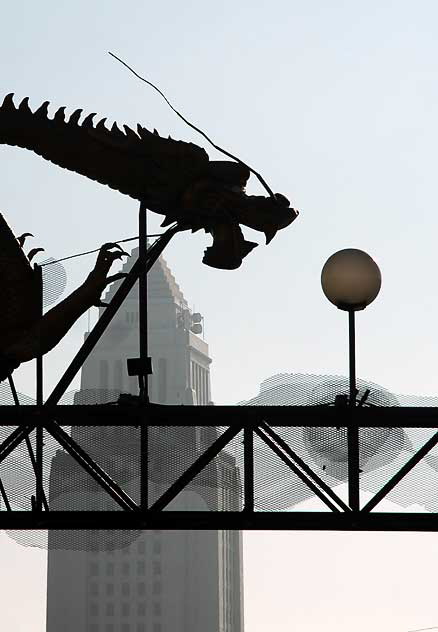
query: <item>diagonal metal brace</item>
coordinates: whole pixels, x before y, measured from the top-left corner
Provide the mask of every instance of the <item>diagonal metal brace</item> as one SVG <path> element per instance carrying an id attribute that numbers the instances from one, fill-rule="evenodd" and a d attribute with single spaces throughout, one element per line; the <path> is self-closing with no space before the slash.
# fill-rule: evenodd
<path id="1" fill-rule="evenodd" d="M 206 467 L 219 453 L 243 428 L 244 422 L 234 426 L 230 427 L 217 439 L 214 442 L 162 495 L 158 500 L 150 506 L 149 511 L 161 511 Z"/>
<path id="2" fill-rule="evenodd" d="M 416 453 L 375 495 L 362 509 L 361 513 L 369 512 L 394 488 L 423 458 L 438 442 L 438 432 L 436 432 Z"/>
<path id="3" fill-rule="evenodd" d="M 6 507 L 7 511 L 11 511 L 11 506 L 8 498 L 2 481 L 0 477 L 0 493 Z"/>
<path id="4" fill-rule="evenodd" d="M 25 425 L 17 428 L 1 443 L 0 448 L 0 465 L 6 457 L 33 431 L 37 424 L 33 423 L 31 424 Z"/>
<path id="5" fill-rule="evenodd" d="M 127 511 L 135 511 L 139 509 L 137 505 L 132 499 L 77 443 L 54 421 L 47 421 L 45 425 L 47 430 L 59 443 L 86 471 L 119 505 L 123 509 Z"/>
<path id="6" fill-rule="evenodd" d="M 111 301 L 88 336 L 48 398 L 45 405 L 48 406 L 57 404 L 89 355 L 105 331 L 111 321 L 143 271 L 143 263 L 146 267 L 145 272 L 147 273 L 175 234 L 180 231 L 180 227 L 172 227 L 148 249 L 146 261 L 137 260 L 134 264 L 126 277 L 118 288 Z"/>
<path id="7" fill-rule="evenodd" d="M 346 512 L 352 511 L 347 504 L 343 502 L 333 490 L 307 465 L 273 429 L 266 423 L 262 422 L 261 427 L 270 437 L 303 471 L 311 479 L 335 502 Z"/>
<path id="8" fill-rule="evenodd" d="M 334 512 L 341 513 L 341 510 L 330 501 L 324 494 L 293 462 L 291 458 L 287 455 L 273 442 L 271 438 L 264 433 L 261 429 L 255 427 L 254 431 L 283 462 L 307 485 L 314 493 L 317 496 Z"/>
<path id="9" fill-rule="evenodd" d="M 25 440 L 29 455 L 35 475 L 37 481 L 40 474 L 39 473 L 37 461 L 28 435 L 26 435 Z M 49 511 L 49 507 L 44 490 L 42 483 L 40 486 L 41 501 L 44 506 L 45 511 Z"/>

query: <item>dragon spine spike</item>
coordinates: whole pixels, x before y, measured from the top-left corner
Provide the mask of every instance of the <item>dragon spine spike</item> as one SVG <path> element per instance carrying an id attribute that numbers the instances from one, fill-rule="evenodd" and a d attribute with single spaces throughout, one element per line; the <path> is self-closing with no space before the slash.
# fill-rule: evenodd
<path id="1" fill-rule="evenodd" d="M 30 113 L 31 113 L 31 111 L 29 105 L 29 97 L 24 97 L 20 104 L 18 109 L 23 112 Z"/>
<path id="2" fill-rule="evenodd" d="M 49 102 L 45 101 L 34 113 L 33 115 L 38 118 L 47 119 Z"/>
<path id="3" fill-rule="evenodd" d="M 82 123 L 82 127 L 86 129 L 94 129 L 93 122 L 93 120 L 96 115 L 96 113 L 89 113 L 84 119 Z"/>
<path id="4" fill-rule="evenodd" d="M 14 105 L 14 93 L 6 95 L 0 108 L 0 143 L 29 150 L 60 167 L 80 174 L 140 201 L 150 200 L 156 207 L 158 201 L 165 211 L 172 207 L 181 207 L 180 197 L 184 188 L 201 176 L 208 169 L 209 159 L 205 150 L 195 144 L 166 139 L 138 125 L 136 131 L 128 126 L 120 129 L 115 122 L 109 130 L 106 118 L 101 119 L 95 126 L 94 114 L 84 115 L 81 108 L 68 115 L 64 106 L 57 109 L 53 117 L 49 116 L 49 101 L 44 102 L 34 113 L 29 106 L 28 98 L 22 99 L 19 108 Z"/>
<path id="5" fill-rule="evenodd" d="M 139 140 L 139 138 L 135 132 L 135 131 L 130 128 L 129 126 L 125 125 L 123 125 L 125 132 L 127 137 L 137 141 Z"/>
<path id="6" fill-rule="evenodd" d="M 83 111 L 82 109 L 76 109 L 71 115 L 69 119 L 68 123 L 72 125 L 77 125 L 79 121 L 81 115 Z"/>
<path id="7" fill-rule="evenodd" d="M 59 122 L 64 122 L 65 120 L 65 106 L 61 106 L 56 112 L 53 120 Z"/>
<path id="8" fill-rule="evenodd" d="M 13 100 L 14 94 L 15 93 L 10 93 L 5 96 L 2 106 L 0 107 L 6 111 L 14 111 L 16 110 L 15 105 Z"/>
<path id="9" fill-rule="evenodd" d="M 125 136 L 121 130 L 118 127 L 116 122 L 114 122 L 111 128 L 111 133 L 112 133 L 116 136 L 123 138 L 125 138 Z"/>
<path id="10" fill-rule="evenodd" d="M 141 139 L 146 140 L 147 140 L 148 133 L 149 134 L 150 134 L 147 129 L 143 127 L 139 124 L 137 124 L 137 131 Z"/>
<path id="11" fill-rule="evenodd" d="M 95 128 L 98 131 L 108 132 L 110 131 L 106 128 L 105 123 L 107 119 L 108 118 L 104 117 L 98 122 Z"/>

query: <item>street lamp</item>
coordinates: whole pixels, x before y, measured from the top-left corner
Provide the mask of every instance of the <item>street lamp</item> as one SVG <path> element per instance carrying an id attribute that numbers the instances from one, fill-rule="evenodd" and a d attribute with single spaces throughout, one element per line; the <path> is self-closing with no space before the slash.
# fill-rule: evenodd
<path id="1" fill-rule="evenodd" d="M 344 249 L 333 254 L 325 263 L 321 275 L 321 283 L 323 291 L 328 300 L 340 309 L 348 312 L 349 320 L 349 407 L 356 407 L 356 392 L 355 331 L 355 312 L 363 309 L 371 303 L 378 295 L 381 285 L 381 274 L 379 268 L 373 259 L 366 253 L 357 249 Z M 347 431 L 349 460 L 349 504 L 352 510 L 358 511 L 360 507 L 359 466 L 359 429 L 357 425 L 350 425 Z"/>
<path id="2" fill-rule="evenodd" d="M 337 252 L 328 258 L 322 270 L 321 281 L 323 292 L 330 302 L 340 309 L 349 312 L 349 369 L 350 395 L 349 402 L 350 406 L 355 406 L 356 400 L 355 340 L 355 311 L 363 310 L 367 306 L 377 297 L 381 286 L 381 274 L 379 268 L 373 259 L 364 251 L 356 249 L 345 249 Z"/>

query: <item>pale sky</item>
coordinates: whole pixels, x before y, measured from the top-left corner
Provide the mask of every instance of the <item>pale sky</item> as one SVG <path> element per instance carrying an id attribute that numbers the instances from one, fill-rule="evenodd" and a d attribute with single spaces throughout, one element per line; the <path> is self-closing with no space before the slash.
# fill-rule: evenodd
<path id="1" fill-rule="evenodd" d="M 327 257 L 340 248 L 355 247 L 368 251 L 381 267 L 383 282 L 380 297 L 357 319 L 358 375 L 399 393 L 437 394 L 435 333 L 438 308 L 435 287 L 437 218 L 436 153 L 438 130 L 437 36 L 438 5 L 432 1 L 261 1 L 184 2 L 78 2 L 18 2 L 3 7 L 0 47 L 2 93 L 16 92 L 17 102 L 27 95 L 34 108 L 46 100 L 71 111 L 79 107 L 133 126 L 137 123 L 202 145 L 212 157 L 221 158 L 178 119 L 152 90 L 137 81 L 105 53 L 112 49 L 158 85 L 182 112 L 222 145 L 259 170 L 274 190 L 286 195 L 302 215 L 265 248 L 262 235 L 248 232 L 260 242 L 237 272 L 217 271 L 200 264 L 210 236 L 181 234 L 164 255 L 190 303 L 203 313 L 212 357 L 213 400 L 230 404 L 256 395 L 261 380 L 276 372 L 346 373 L 346 318 L 326 301 L 320 289 L 320 271 Z M 290 533 L 245 534 L 246 632 L 335 632 L 382 630 L 393 632 L 438 625 L 435 594 L 438 545 L 436 535 Z M 86 179 L 64 171 L 23 150 L 0 145 L 2 180 L 0 209 L 17 233 L 34 232 L 33 246 L 44 246 L 50 256 L 59 257 L 137 234 L 137 203 Z M 7 630 L 43 632 L 44 554 L 22 548 L 2 535 L 0 591 L 15 620 Z M 45 363 L 48 393 L 82 340 L 86 325 L 85 317 Z M 92 256 L 66 264 L 71 290 L 91 270 Z M 17 388 L 31 396 L 33 365 L 17 371 Z M 23 576 L 28 593 L 26 610 L 20 604 Z M 262 193 L 257 181 L 252 181 L 248 191 Z M 150 228 L 158 228 L 159 216 L 150 218 Z"/>

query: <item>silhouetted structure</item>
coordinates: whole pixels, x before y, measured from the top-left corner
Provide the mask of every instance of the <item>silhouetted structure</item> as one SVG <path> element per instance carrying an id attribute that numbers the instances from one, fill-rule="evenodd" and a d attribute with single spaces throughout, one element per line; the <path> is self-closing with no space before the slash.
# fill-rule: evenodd
<path id="1" fill-rule="evenodd" d="M 93 127 L 94 114 L 86 116 L 79 125 L 82 109 L 76 110 L 66 122 L 64 107 L 60 108 L 51 120 L 48 116 L 48 101 L 32 114 L 26 97 L 16 109 L 12 94 L 8 94 L 0 108 L 0 143 L 23 147 L 62 167 L 78 173 L 140 201 L 144 208 L 165 215 L 163 226 L 177 221 L 179 230 L 205 230 L 213 235 L 213 245 L 205 250 L 203 263 L 222 269 L 234 269 L 240 266 L 242 260 L 257 244 L 244 239 L 239 223 L 265 233 L 268 244 L 278 230 L 291 224 L 298 215 L 283 195 L 270 193 L 270 197 L 245 195 L 245 186 L 251 170 L 241 162 L 211 161 L 204 149 L 193 144 L 161 137 L 155 129 L 153 134 L 139 124 L 136 132 L 124 125 L 124 133 L 114 124 L 110 130 L 105 127 L 105 118 Z"/>
<path id="2" fill-rule="evenodd" d="M 433 434 L 428 430 L 420 428 L 385 427 L 359 428 L 359 446 L 360 488 L 366 492 L 378 492 Z M 259 393 L 253 398 L 240 404 L 247 406 L 290 406 L 331 407 L 340 411 L 347 411 L 349 394 L 349 379 L 343 376 L 284 373 L 271 376 L 262 382 Z M 327 485 L 334 489 L 348 480 L 348 447 L 347 428 L 338 426 L 326 427 L 313 426 L 276 429 L 278 433 Z M 264 511 L 292 507 L 313 496 L 312 490 L 278 459 L 260 440 L 254 446 L 256 469 L 255 467 L 256 507 Z M 388 499 L 406 508 L 415 503 L 425 511 L 436 512 L 438 508 L 437 495 L 432 491 L 438 483 L 438 453 L 435 448 L 388 494 Z M 399 397 L 373 382 L 358 379 L 357 384 L 357 403 L 363 408 L 396 408 L 400 406 Z M 405 396 L 403 400 L 411 405 L 419 405 L 422 398 L 414 396 Z"/>
<path id="3" fill-rule="evenodd" d="M 102 293 L 109 283 L 121 278 L 120 274 L 107 277 L 113 261 L 121 258 L 124 251 L 116 244 L 106 244 L 100 249 L 95 266 L 84 282 L 73 293 L 43 315 L 43 304 L 42 271 L 37 265 L 34 269 L 29 262 L 42 248 L 34 248 L 25 256 L 22 248 L 26 238 L 31 233 L 25 233 L 16 239 L 3 216 L 0 213 L 0 281 L 2 288 L 2 308 L 0 312 L 0 381 L 8 378 L 21 363 L 29 361 L 45 354 L 55 347 L 81 315 L 94 305 L 99 305 Z"/>

